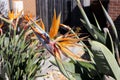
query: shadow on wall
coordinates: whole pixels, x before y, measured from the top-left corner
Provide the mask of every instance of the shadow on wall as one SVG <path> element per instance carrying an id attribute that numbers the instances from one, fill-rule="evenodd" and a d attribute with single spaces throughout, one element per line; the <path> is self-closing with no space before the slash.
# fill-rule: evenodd
<path id="1" fill-rule="evenodd" d="M 101 28 L 107 27 L 107 23 L 106 18 L 103 11 L 101 6 L 98 0 L 96 1 L 92 1 L 91 4 L 90 9 L 92 13 L 94 13 L 97 19 L 99 24 L 100 24 Z M 102 3 L 106 10 L 108 11 L 109 0 L 101 0 Z M 94 16 L 90 16 L 90 20 L 92 24 L 96 25 L 95 22 L 94 18 L 92 17 Z M 89 14 L 88 13 L 88 15 L 89 15 Z"/>
<path id="2" fill-rule="evenodd" d="M 80 12 L 78 7 L 76 5 L 74 9 L 72 9 L 72 12 L 70 6 L 71 6 L 71 2 L 67 2 L 69 3 L 67 6 L 68 10 L 67 17 L 64 21 L 63 23 L 70 26 L 71 28 L 75 27 L 82 26 L 82 23 L 80 22 L 80 18 L 82 18 L 82 16 Z M 67 31 L 65 29 L 60 29 L 61 33 L 63 34 Z"/>
<path id="3" fill-rule="evenodd" d="M 80 26 L 84 32 L 88 32 L 83 28 L 85 27 L 82 27 L 82 23 L 80 23 L 80 18 L 82 18 L 82 16 L 79 10 L 79 9 L 76 4 L 75 0 L 36 0 L 36 12 L 37 10 L 36 14 L 38 18 L 39 17 L 43 19 L 43 23 L 44 22 L 48 32 L 52 21 L 52 20 L 54 9 L 56 9 L 57 15 L 60 11 L 62 15 L 61 16 L 61 23 L 63 23 L 72 27 L 76 27 Z M 96 25 L 93 17 L 92 13 L 93 11 L 96 16 L 100 25 L 102 28 L 107 26 L 106 23 L 106 19 L 100 6 L 100 2 L 99 4 L 98 0 L 93 0 L 90 6 L 84 7 L 84 9 L 89 19 L 92 24 Z M 101 0 L 105 8 L 108 9 L 109 0 Z M 59 31 L 61 31 L 61 33 L 65 33 L 67 31 L 64 29 Z"/>
<path id="4" fill-rule="evenodd" d="M 107 26 L 106 21 L 106 19 L 100 4 L 99 1 L 92 1 L 91 5 L 86 7 L 83 6 L 84 9 L 89 19 L 92 24 L 96 25 L 95 22 L 93 15 L 93 12 L 97 18 L 98 21 L 101 27 L 106 27 Z M 72 9 L 71 13 L 69 10 L 68 17 L 66 20 L 66 21 L 63 22 L 66 24 L 68 24 L 72 26 L 81 26 L 80 19 L 81 17 L 82 19 L 82 16 L 80 12 L 78 7 L 77 6 L 73 9 Z M 105 0 L 107 1 L 103 0 L 102 3 L 106 10 L 108 10 L 108 8 L 109 0 Z M 68 10 L 69 8 L 70 3 L 68 6 Z"/>
<path id="5" fill-rule="evenodd" d="M 100 24 L 101 28 L 107 27 L 107 23 L 106 18 L 104 14 L 100 4 L 98 0 L 93 0 L 95 1 L 92 1 L 90 6 L 85 7 L 83 6 L 84 9 L 89 19 L 92 24 L 96 25 L 93 15 L 93 13 L 94 13 L 97 19 L 99 24 Z M 70 25 L 71 27 L 75 27 L 80 26 L 83 32 L 87 33 L 86 29 L 85 29 L 80 21 L 80 18 L 82 18 L 81 11 L 80 13 L 78 6 L 77 8 L 77 4 L 73 9 L 72 7 L 72 11 L 70 6 L 72 5 L 72 4 L 69 0 L 67 6 L 68 12 L 67 16 L 68 14 L 66 21 L 65 19 L 64 24 Z M 108 10 L 109 0 L 101 0 L 103 5 L 108 12 Z M 60 30 L 63 32 L 64 34 L 64 30 Z"/>

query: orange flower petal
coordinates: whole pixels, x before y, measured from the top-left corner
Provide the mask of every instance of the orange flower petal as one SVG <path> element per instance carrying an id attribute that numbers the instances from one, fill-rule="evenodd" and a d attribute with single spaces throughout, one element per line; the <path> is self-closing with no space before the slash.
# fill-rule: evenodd
<path id="1" fill-rule="evenodd" d="M 8 14 L 8 16 L 10 20 L 14 19 L 14 12 L 12 11 L 11 10 Z"/>
<path id="2" fill-rule="evenodd" d="M 37 22 L 37 24 L 39 24 L 41 28 L 45 31 L 45 26 L 42 20 L 43 19 L 40 19 L 40 23 Z"/>
<path id="3" fill-rule="evenodd" d="M 17 12 L 16 16 L 15 13 L 13 11 L 9 11 L 8 16 L 9 19 L 12 20 L 17 18 L 20 17 L 21 13 L 22 15 L 23 10 L 22 9 L 19 13 Z"/>
<path id="4" fill-rule="evenodd" d="M 54 15 L 51 28 L 50 29 L 50 33 L 49 31 L 50 38 L 53 38 L 57 35 L 60 23 L 61 14 L 60 13 L 57 19 L 56 18 L 56 11 L 54 9 Z"/>
<path id="5" fill-rule="evenodd" d="M 83 59 L 73 53 L 66 47 L 64 47 L 60 44 L 58 44 L 61 50 L 64 54 L 63 55 L 67 56 L 73 59 L 80 61 L 87 61 Z"/>
<path id="6" fill-rule="evenodd" d="M 54 52 L 54 56 L 60 60 L 61 60 L 60 52 L 58 48 L 55 46 Z"/>

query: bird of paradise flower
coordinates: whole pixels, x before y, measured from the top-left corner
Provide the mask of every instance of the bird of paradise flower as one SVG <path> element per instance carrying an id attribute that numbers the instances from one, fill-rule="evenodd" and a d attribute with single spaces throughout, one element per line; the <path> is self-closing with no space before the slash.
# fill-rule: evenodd
<path id="1" fill-rule="evenodd" d="M 70 46 L 78 46 L 82 47 L 76 43 L 84 38 L 77 39 L 74 34 L 70 33 L 69 32 L 64 35 L 57 36 L 60 25 L 60 19 L 61 15 L 60 13 L 58 17 L 56 17 L 56 11 L 54 11 L 54 14 L 51 27 L 49 33 L 49 34 L 45 32 L 45 27 L 43 21 L 40 26 L 31 18 L 29 16 L 29 20 L 32 24 L 31 27 L 33 31 L 36 35 L 45 48 L 55 57 L 60 60 L 61 60 L 61 53 L 66 56 L 72 59 L 80 61 L 87 61 L 83 59 L 73 53 L 69 49 Z"/>
<path id="2" fill-rule="evenodd" d="M 0 18 L 11 25 L 12 25 L 14 30 L 16 30 L 18 23 L 19 19 L 22 15 L 23 10 L 19 11 L 21 12 L 14 13 L 14 11 L 9 11 L 8 14 L 7 18 L 2 17 L 2 15 L 0 15 Z M 15 21 L 14 22 L 14 20 L 15 20 Z"/>

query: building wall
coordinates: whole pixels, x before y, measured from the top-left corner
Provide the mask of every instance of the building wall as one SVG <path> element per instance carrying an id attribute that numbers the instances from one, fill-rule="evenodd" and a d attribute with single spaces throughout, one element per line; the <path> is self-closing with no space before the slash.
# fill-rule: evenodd
<path id="1" fill-rule="evenodd" d="M 115 20 L 119 17 L 117 16 L 120 16 L 120 0 L 110 0 L 109 9 L 109 13 L 113 20 Z"/>
<path id="2" fill-rule="evenodd" d="M 112 18 L 114 20 L 118 19 L 117 18 L 120 14 L 120 0 L 102 0 L 100 1 L 107 2 L 108 1 L 109 2 L 109 6 L 108 10 L 109 14 Z M 91 0 L 91 4 L 93 1 L 98 1 L 96 0 Z"/>
<path id="3" fill-rule="evenodd" d="M 113 20 L 117 19 L 117 18 L 120 14 L 120 0 L 108 0 L 110 1 L 109 6 L 109 10 L 108 11 Z M 36 15 L 36 0 L 23 0 L 24 8 L 25 13 L 29 13 L 28 12 L 34 15 L 35 17 Z M 11 0 L 14 1 L 22 1 L 20 0 Z M 90 0 L 91 2 L 96 0 Z M 105 0 L 101 0 L 103 1 Z"/>
<path id="4" fill-rule="evenodd" d="M 9 4 L 8 0 L 0 0 L 0 14 L 4 15 L 6 18 L 8 13 L 9 8 Z"/>
<path id="5" fill-rule="evenodd" d="M 110 0 L 109 9 L 109 13 L 113 20 L 117 29 L 119 38 L 120 38 L 120 0 Z"/>
<path id="6" fill-rule="evenodd" d="M 23 0 L 24 8 L 25 13 L 30 13 L 34 16 L 36 16 L 36 0 Z"/>
<path id="7" fill-rule="evenodd" d="M 24 14 L 29 13 L 33 15 L 35 18 L 36 16 L 36 0 L 11 0 L 14 1 L 23 1 L 24 13 Z"/>

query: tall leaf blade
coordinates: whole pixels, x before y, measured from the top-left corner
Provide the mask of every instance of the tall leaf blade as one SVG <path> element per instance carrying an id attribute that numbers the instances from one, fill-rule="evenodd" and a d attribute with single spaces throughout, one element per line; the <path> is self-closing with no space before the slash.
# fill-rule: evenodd
<path id="1" fill-rule="evenodd" d="M 112 28 L 116 38 L 118 39 L 118 34 L 115 26 L 114 23 L 109 15 L 102 4 L 101 4 L 103 11 L 108 21 Z"/>
<path id="2" fill-rule="evenodd" d="M 76 0 L 78 6 L 80 10 L 82 15 L 83 15 L 84 20 L 86 21 L 87 25 L 91 30 L 92 28 L 91 24 L 85 12 L 82 7 L 81 2 L 80 4 L 80 0 Z"/>
<path id="3" fill-rule="evenodd" d="M 93 14 L 94 18 L 96 23 L 99 30 L 102 31 L 98 21 L 94 13 Z"/>
<path id="4" fill-rule="evenodd" d="M 120 58 L 119 55 L 119 50 L 118 49 L 119 45 L 118 47 L 119 40 L 117 31 L 115 26 L 114 23 L 109 15 L 102 4 L 100 0 L 101 6 L 106 17 L 109 23 L 110 24 L 113 31 L 113 33 L 115 37 L 115 49 L 118 63 L 120 64 L 120 60 L 118 59 Z"/>
<path id="5" fill-rule="evenodd" d="M 63 74 L 63 75 L 68 76 L 66 77 L 70 80 L 82 80 L 81 75 L 77 73 L 75 73 L 75 64 L 70 62 L 60 62 L 56 57 L 56 62 L 51 61 L 52 64 L 58 67 Z M 58 64 L 59 64 L 59 65 L 58 66 Z"/>
<path id="6" fill-rule="evenodd" d="M 119 67 L 117 62 L 116 61 L 116 60 L 114 56 L 109 49 L 102 44 L 96 41 L 90 41 L 92 51 L 93 51 L 94 58 L 97 68 L 103 73 L 111 75 L 117 80 L 119 80 L 120 78 L 120 67 Z"/>
<path id="7" fill-rule="evenodd" d="M 65 67 L 61 61 L 59 59 L 55 58 L 57 65 L 59 69 L 62 73 L 65 77 L 66 76 L 69 80 L 75 80 L 75 79 L 70 73 L 66 71 Z"/>
<path id="8" fill-rule="evenodd" d="M 113 54 L 115 54 L 114 45 L 114 43 L 111 35 L 108 29 L 106 28 L 104 28 L 104 31 L 106 35 L 106 43 L 107 49 L 108 47 L 110 51 L 111 50 Z"/>
<path id="9" fill-rule="evenodd" d="M 92 30 L 88 27 L 86 22 L 85 21 L 81 19 L 81 21 L 85 27 L 93 37 L 94 39 L 101 42 L 105 44 L 105 36 L 104 35 L 98 28 L 91 24 L 93 28 L 93 30 Z"/>

